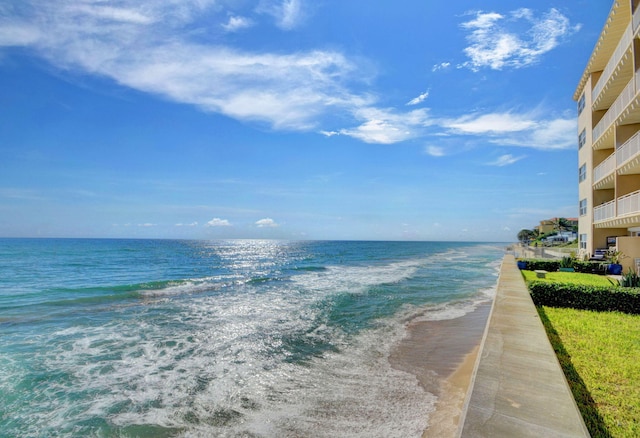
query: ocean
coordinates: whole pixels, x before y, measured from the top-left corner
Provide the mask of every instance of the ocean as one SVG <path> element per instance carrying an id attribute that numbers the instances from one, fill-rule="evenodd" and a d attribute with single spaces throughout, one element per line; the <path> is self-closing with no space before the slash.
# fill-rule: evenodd
<path id="1" fill-rule="evenodd" d="M 415 375 L 393 367 L 389 359 L 413 321 L 457 319 L 492 300 L 505 245 L 483 243 L 240 240 L 221 241 L 85 239 L 0 239 L 0 437 L 421 437 L 438 396 L 420 385 Z"/>

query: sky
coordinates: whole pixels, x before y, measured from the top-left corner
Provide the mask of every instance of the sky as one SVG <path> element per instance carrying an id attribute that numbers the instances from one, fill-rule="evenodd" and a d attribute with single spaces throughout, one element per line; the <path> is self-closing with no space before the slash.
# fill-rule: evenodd
<path id="1" fill-rule="evenodd" d="M 323 0 L 0 0 L 0 237 L 81 237 L 223 239 L 231 238 L 373 240 L 515 241 L 520 229 L 531 229 L 545 218 L 578 216 L 576 103 L 571 99 L 612 5 L 606 0 L 547 1 Z"/>

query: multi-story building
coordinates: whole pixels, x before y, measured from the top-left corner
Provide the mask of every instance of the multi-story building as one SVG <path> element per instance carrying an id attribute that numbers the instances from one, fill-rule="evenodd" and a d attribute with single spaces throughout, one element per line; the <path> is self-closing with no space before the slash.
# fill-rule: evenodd
<path id="1" fill-rule="evenodd" d="M 640 259 L 640 182 L 640 0 L 615 0 L 613 6 L 573 96 L 578 106 L 579 249 L 582 255 L 593 255 L 596 249 L 615 247 L 627 256 L 621 261 L 626 272 L 629 267 L 636 269 Z"/>
<path id="2" fill-rule="evenodd" d="M 578 226 L 578 218 L 556 218 L 541 220 L 539 225 L 535 227 L 539 234 L 547 234 L 553 232 L 563 231 L 564 232 L 569 231 L 573 231 L 573 228 Z M 560 225 L 564 225 L 563 229 L 559 231 Z"/>

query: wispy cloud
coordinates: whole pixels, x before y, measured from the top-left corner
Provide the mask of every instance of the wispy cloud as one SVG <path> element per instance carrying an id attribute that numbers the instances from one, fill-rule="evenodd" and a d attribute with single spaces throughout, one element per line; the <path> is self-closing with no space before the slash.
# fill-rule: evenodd
<path id="1" fill-rule="evenodd" d="M 194 227 L 198 226 L 198 222 L 193 222 L 191 223 L 186 224 L 182 223 L 178 223 L 174 225 L 177 227 Z"/>
<path id="2" fill-rule="evenodd" d="M 505 15 L 493 12 L 474 12 L 475 18 L 462 24 L 463 29 L 470 31 L 467 39 L 470 45 L 463 50 L 470 60 L 463 65 L 473 70 L 477 70 L 486 67 L 496 70 L 500 70 L 506 67 L 519 68 L 536 63 L 541 56 L 555 48 L 561 43 L 562 39 L 578 30 L 580 26 L 571 25 L 568 18 L 553 8 L 540 16 L 536 16 L 530 9 L 522 8 Z"/>
<path id="3" fill-rule="evenodd" d="M 340 134 L 347 135 L 368 143 L 392 144 L 414 138 L 422 134 L 424 128 L 432 124 L 426 109 L 419 109 L 407 112 L 399 112 L 392 109 L 362 108 L 356 112 L 356 118 L 363 120 L 362 124 L 354 128 L 339 130 Z"/>
<path id="4" fill-rule="evenodd" d="M 470 136 L 480 136 L 492 143 L 504 146 L 526 147 L 545 150 L 556 149 L 567 149 L 575 146 L 576 119 L 561 117 L 553 119 L 541 119 L 535 114 L 505 112 L 501 113 L 477 114 L 465 115 L 453 120 L 442 120 L 438 123 L 452 134 Z"/>
<path id="5" fill-rule="evenodd" d="M 494 161 L 486 164 L 493 166 L 501 167 L 513 164 L 522 159 L 525 158 L 524 156 L 516 157 L 510 154 L 506 154 L 499 157 Z"/>
<path id="6" fill-rule="evenodd" d="M 429 94 L 429 90 L 427 90 L 427 91 L 412 99 L 407 103 L 407 105 L 412 106 L 421 103 L 428 98 Z"/>
<path id="7" fill-rule="evenodd" d="M 466 115 L 449 122 L 445 122 L 445 126 L 454 130 L 464 133 L 474 134 L 497 133 L 520 131 L 532 128 L 537 123 L 526 115 L 522 115 L 507 113 L 493 113 L 491 114 L 478 114 Z"/>
<path id="8" fill-rule="evenodd" d="M 435 72 L 440 70 L 444 70 L 448 69 L 451 65 L 451 63 L 449 62 L 443 62 L 438 64 L 437 64 L 432 67 L 432 72 Z"/>
<path id="9" fill-rule="evenodd" d="M 274 17 L 276 21 L 276 25 L 283 30 L 290 30 L 298 26 L 303 20 L 305 16 L 302 0 L 281 0 L 275 1 L 263 0 L 258 10 Z"/>
<path id="10" fill-rule="evenodd" d="M 256 221 L 255 225 L 259 228 L 275 228 L 279 226 L 273 219 L 269 218 L 264 218 L 257 221 Z"/>
<path id="11" fill-rule="evenodd" d="M 425 148 L 425 153 L 426 153 L 431 156 L 436 157 L 441 157 L 445 155 L 445 151 L 443 147 L 430 145 Z"/>
<path id="12" fill-rule="evenodd" d="M 107 77 L 125 86 L 242 120 L 265 122 L 277 129 L 306 130 L 316 128 L 323 114 L 348 114 L 370 99 L 350 92 L 344 83 L 358 79 L 361 74 L 354 62 L 338 51 L 324 50 L 297 51 L 290 53 L 241 50 L 230 45 L 212 23 L 231 31 L 250 25 L 249 18 L 225 9 L 218 2 L 211 0 L 190 0 L 165 2 L 124 0 L 118 2 L 118 7 L 87 3 L 79 0 L 62 3 L 39 0 L 25 0 L 26 4 L 0 23 L 0 46 L 25 46 L 61 69 Z M 301 0 L 287 0 L 282 2 L 264 2 L 264 9 L 278 12 L 278 26 L 289 28 L 295 26 L 304 14 Z"/>

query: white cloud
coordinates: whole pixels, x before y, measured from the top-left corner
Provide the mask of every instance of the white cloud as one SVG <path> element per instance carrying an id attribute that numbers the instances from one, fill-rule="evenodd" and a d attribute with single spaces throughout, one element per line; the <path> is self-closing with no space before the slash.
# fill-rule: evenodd
<path id="1" fill-rule="evenodd" d="M 198 222 L 193 222 L 188 224 L 178 223 L 174 225 L 177 227 L 194 227 L 198 226 Z"/>
<path id="2" fill-rule="evenodd" d="M 213 219 L 207 222 L 206 226 L 209 227 L 227 227 L 231 226 L 231 224 L 227 219 L 213 218 Z"/>
<path id="3" fill-rule="evenodd" d="M 137 227 L 153 227 L 157 226 L 157 224 L 151 223 L 142 223 L 137 225 L 139 226 Z"/>
<path id="4" fill-rule="evenodd" d="M 576 135 L 577 127 L 577 121 L 573 118 L 559 118 L 548 120 L 540 120 L 536 122 L 532 129 L 522 131 L 516 135 L 506 135 L 502 137 L 495 138 L 493 142 L 500 145 L 509 146 L 529 147 L 537 149 L 548 150 L 570 149 L 576 147 L 577 139 Z"/>
<path id="5" fill-rule="evenodd" d="M 450 62 L 443 62 L 433 66 L 432 71 L 433 72 L 435 72 L 441 70 L 447 69 L 451 66 Z"/>
<path id="6" fill-rule="evenodd" d="M 254 24 L 252 20 L 248 18 L 239 16 L 230 16 L 228 22 L 222 24 L 223 29 L 229 32 L 235 32 L 250 27 Z"/>
<path id="7" fill-rule="evenodd" d="M 274 228 L 279 226 L 273 219 L 269 218 L 264 218 L 257 221 L 256 221 L 255 225 L 259 228 Z"/>
<path id="8" fill-rule="evenodd" d="M 27 23 L 21 23 L 17 22 L 15 23 L 11 23 L 0 25 L 0 47 L 23 46 L 31 45 L 37 43 L 43 36 L 43 35 L 40 29 Z"/>
<path id="9" fill-rule="evenodd" d="M 369 97 L 355 95 L 343 85 L 348 81 L 361 79 L 366 75 L 366 66 L 358 67 L 340 52 L 328 50 L 300 51 L 288 54 L 242 50 L 226 45 L 224 39 L 211 29 L 225 27 L 230 30 L 249 25 L 248 19 L 228 12 L 216 0 L 191 0 L 160 2 L 152 0 L 120 0 L 116 7 L 78 1 L 61 3 L 42 0 L 24 0 L 25 4 L 6 19 L 0 21 L 0 46 L 26 46 L 58 68 L 67 71 L 92 74 L 109 78 L 125 86 L 242 120 L 265 122 L 276 129 L 303 130 L 315 129 L 323 115 L 349 114 L 356 108 L 374 101 Z M 278 12 L 278 25 L 291 28 L 303 17 L 301 0 L 286 0 L 279 3 L 265 3 L 267 9 Z"/>
<path id="10" fill-rule="evenodd" d="M 485 67 L 497 70 L 507 67 L 518 68 L 533 64 L 539 60 L 541 56 L 558 46 L 563 38 L 578 30 L 580 26 L 571 26 L 568 18 L 563 15 L 556 9 L 551 9 L 540 17 L 536 17 L 530 9 L 523 8 L 512 12 L 507 16 L 493 12 L 476 12 L 475 18 L 460 25 L 463 29 L 471 31 L 467 38 L 470 45 L 463 50 L 470 60 L 464 65 L 475 71 Z"/>
<path id="11" fill-rule="evenodd" d="M 298 26 L 302 22 L 305 17 L 302 2 L 302 0 L 284 0 L 274 1 L 264 0 L 258 10 L 274 17 L 278 27 L 284 30 L 290 30 Z"/>
<path id="12" fill-rule="evenodd" d="M 519 131 L 529 129 L 535 126 L 536 122 L 526 115 L 516 115 L 509 113 L 493 113 L 491 114 L 476 114 L 463 116 L 455 120 L 449 122 L 445 122 L 445 126 L 460 132 L 472 134 L 499 133 Z"/>
<path id="13" fill-rule="evenodd" d="M 506 154 L 499 157 L 494 161 L 487 164 L 489 165 L 501 167 L 513 164 L 522 159 L 525 158 L 524 156 L 516 157 L 510 154 Z"/>
<path id="14" fill-rule="evenodd" d="M 539 119 L 536 114 L 517 114 L 513 112 L 506 112 L 502 113 L 476 114 L 462 116 L 453 120 L 440 120 L 438 124 L 449 130 L 451 134 L 470 136 L 481 136 L 486 141 L 503 146 L 509 146 L 526 147 L 543 150 L 560 149 L 568 149 L 575 146 L 577 125 L 574 118 Z"/>
<path id="15" fill-rule="evenodd" d="M 429 90 L 426 91 L 413 99 L 412 99 L 406 104 L 410 106 L 416 105 L 423 102 L 424 100 L 428 98 L 429 94 Z"/>
<path id="16" fill-rule="evenodd" d="M 441 157 L 445 155 L 445 152 L 443 147 L 437 146 L 428 146 L 425 148 L 425 152 L 429 155 L 433 156 L 434 157 Z"/>
<path id="17" fill-rule="evenodd" d="M 392 144 L 414 138 L 421 134 L 423 129 L 433 123 L 428 116 L 427 110 L 423 109 L 414 110 L 409 112 L 399 113 L 391 109 L 363 108 L 356 112 L 356 117 L 365 121 L 359 126 L 354 128 L 339 130 L 340 134 L 347 135 L 369 143 Z"/>

